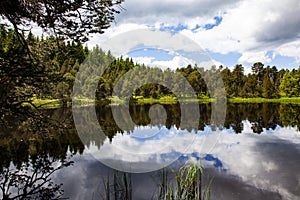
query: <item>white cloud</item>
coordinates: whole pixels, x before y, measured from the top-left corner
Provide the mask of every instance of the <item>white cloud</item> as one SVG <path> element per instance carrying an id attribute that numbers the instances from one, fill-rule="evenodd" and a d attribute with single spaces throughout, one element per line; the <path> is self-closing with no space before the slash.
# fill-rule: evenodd
<path id="1" fill-rule="evenodd" d="M 235 0 L 222 1 L 216 0 L 188 0 L 184 1 L 180 0 L 147 0 L 143 1 L 137 0 L 128 0 L 124 2 L 123 6 L 126 10 L 121 13 L 116 19 L 117 23 L 129 23 L 148 24 L 163 23 L 171 25 L 185 24 L 196 25 L 194 24 L 190 24 L 191 20 L 194 20 L 198 24 L 204 23 L 211 19 L 215 16 L 219 14 L 224 12 L 236 2 Z"/>
<path id="2" fill-rule="evenodd" d="M 141 57 L 132 57 L 133 61 L 140 64 L 144 64 L 147 66 L 154 67 L 158 67 L 165 70 L 167 68 L 175 70 L 175 69 L 180 68 L 186 67 L 188 65 L 192 63 L 195 63 L 190 60 L 181 56 L 175 56 L 170 60 L 155 60 L 155 57 L 148 57 L 145 56 Z"/>
<path id="3" fill-rule="evenodd" d="M 141 136 L 145 136 L 146 130 L 141 133 L 139 129 L 135 129 L 131 135 L 124 133 L 123 135 L 117 134 L 111 143 L 107 139 L 99 150 L 95 145 L 85 150 L 85 153 L 90 153 L 101 161 L 105 160 L 110 162 L 114 165 L 124 166 L 124 162 L 131 163 L 134 167 L 134 163 L 138 162 L 137 167 L 142 166 L 146 163 L 150 166 L 154 163 L 158 165 L 170 160 L 178 158 L 178 154 L 174 154 L 175 151 L 190 157 L 194 153 L 202 157 L 207 154 L 210 154 L 221 161 L 228 174 L 232 174 L 240 178 L 246 183 L 262 189 L 275 192 L 279 192 L 288 199 L 293 198 L 297 191 L 293 191 L 294 186 L 281 184 L 286 182 L 298 183 L 297 177 L 293 175 L 299 173 L 299 160 L 295 159 L 300 155 L 300 149 L 296 149 L 299 142 L 299 132 L 294 128 L 278 128 L 270 132 L 265 129 L 263 133 L 259 135 L 252 133 L 251 124 L 247 119 L 243 124 L 244 129 L 242 134 L 232 134 L 229 130 L 213 131 L 207 127 L 205 131 L 200 131 L 196 134 L 174 128 L 170 130 L 164 128 L 158 129 L 154 127 L 155 131 L 157 132 L 156 139 L 152 139 L 140 141 L 130 135 Z M 146 127 L 149 132 L 150 127 Z"/>
<path id="4" fill-rule="evenodd" d="M 174 52 L 179 55 L 183 54 L 183 56 L 189 58 L 191 61 L 194 57 L 195 60 L 204 59 L 208 60 L 208 57 L 203 50 L 196 42 L 185 36 L 180 34 L 172 34 L 168 32 L 164 32 L 155 30 L 151 30 L 146 28 L 147 29 L 142 29 L 134 30 L 119 34 L 112 37 L 108 39 L 101 43 L 100 47 L 105 50 L 109 50 L 117 57 L 121 55 L 125 55 L 132 51 L 142 48 L 152 48 L 161 49 L 168 52 Z M 192 52 L 190 54 L 186 52 Z"/>
<path id="5" fill-rule="evenodd" d="M 164 1 L 156 0 L 150 1 L 128 0 L 122 5 L 126 10 L 119 15 L 116 20 L 116 25 L 107 30 L 107 35 L 113 36 L 119 33 L 138 28 L 152 27 L 159 28 L 161 24 L 173 26 L 180 24 L 187 26 L 188 28 L 181 31 L 183 35 L 187 36 L 197 42 L 200 46 L 213 52 L 225 54 L 231 52 L 237 52 L 242 54 L 239 61 L 248 63 L 254 61 L 271 62 L 274 57 L 268 57 L 264 52 L 272 51 L 279 55 L 294 57 L 300 63 L 299 54 L 300 19 L 298 15 L 300 8 L 300 4 L 298 0 L 277 1 L 265 0 L 253 0 L 225 1 L 191 0 L 187 1 L 175 0 L 168 0 Z M 203 29 L 205 24 L 214 23 L 214 16 L 222 16 L 222 23 L 210 30 Z M 179 47 L 184 44 L 184 42 L 169 40 Z M 192 31 L 197 25 L 203 26 L 202 28 Z M 165 37 L 163 42 L 167 43 L 169 39 Z"/>
<path id="6" fill-rule="evenodd" d="M 150 27 L 159 29 L 161 25 L 170 26 L 184 25 L 188 28 L 180 32 L 184 35 L 196 41 L 202 47 L 213 52 L 218 53 L 226 54 L 230 52 L 237 52 L 243 54 L 239 60 L 245 62 L 261 59 L 262 62 L 271 62 L 275 57 L 263 56 L 261 52 L 266 52 L 271 51 L 278 55 L 295 58 L 295 64 L 300 63 L 300 25 L 300 16 L 299 18 L 300 5 L 299 0 L 274 1 L 270 0 L 230 0 L 226 1 L 212 0 L 189 0 L 185 1 L 179 0 L 147 0 L 143 1 L 137 0 L 126 0 L 122 5 L 125 9 L 117 16 L 114 24 L 101 35 L 93 35 L 87 44 L 90 48 L 97 44 L 101 46 L 103 42 L 118 35 L 129 31 L 148 28 Z M 203 28 L 207 24 L 215 24 L 214 16 L 222 16 L 222 23 L 210 30 Z M 35 34 L 41 35 L 43 30 L 34 26 L 32 30 Z M 169 41 L 178 47 L 185 45 L 184 41 L 178 41 L 178 45 L 173 39 Z M 168 43 L 169 39 L 165 37 L 164 43 Z M 201 28 L 194 30 L 196 26 Z M 256 58 L 248 56 L 260 56 Z"/>
<path id="7" fill-rule="evenodd" d="M 144 64 L 147 66 L 151 65 L 153 60 L 156 58 L 154 57 L 149 57 L 143 56 L 145 57 L 132 57 L 132 58 L 135 63 Z"/>
<path id="8" fill-rule="evenodd" d="M 113 25 L 108 29 L 106 30 L 104 34 L 98 35 L 100 34 L 93 35 L 91 36 L 89 42 L 88 40 L 87 45 L 91 48 L 97 45 L 99 45 L 101 48 L 101 44 L 105 42 L 111 38 L 115 37 L 118 35 L 123 34 L 129 31 L 145 29 L 146 28 L 148 28 L 147 25 L 143 24 L 130 23 L 126 23 L 126 24 Z"/>
<path id="9" fill-rule="evenodd" d="M 206 69 L 210 69 L 214 64 L 217 68 L 222 65 L 223 67 L 224 65 L 224 64 L 220 62 L 215 60 L 210 60 L 212 61 L 204 61 L 198 64 L 200 68 L 201 67 L 202 67 Z"/>
<path id="10" fill-rule="evenodd" d="M 277 170 L 278 168 L 276 164 L 273 162 L 269 161 L 267 162 L 262 162 L 262 166 L 266 169 L 267 172 L 269 172 L 273 170 Z"/>
<path id="11" fill-rule="evenodd" d="M 297 62 L 300 63 L 300 41 L 298 40 L 299 41 L 295 41 L 288 43 L 284 44 L 277 48 L 277 51 L 280 55 L 285 56 L 295 57 Z"/>
<path id="12" fill-rule="evenodd" d="M 263 52 L 276 50 L 279 55 L 295 57 L 299 59 L 299 54 L 295 53 L 299 51 L 299 46 L 294 43 L 299 43 L 300 27 L 299 29 L 300 19 L 295 12 L 298 12 L 300 9 L 298 1 L 276 1 L 276 2 L 267 0 L 263 1 L 241 1 L 237 3 L 235 8 L 228 10 L 224 16 L 221 24 L 213 29 L 209 30 L 201 30 L 195 33 L 189 30 L 182 31 L 182 33 L 195 39 L 203 48 L 208 49 L 214 52 L 225 54 L 231 52 L 238 52 L 242 54 L 242 56 L 239 61 L 244 62 L 248 62 L 259 61 L 268 63 L 273 59 L 268 57 Z M 287 45 L 288 40 L 293 42 L 291 44 Z M 287 12 L 287 5 L 290 10 Z"/>
<path id="13" fill-rule="evenodd" d="M 258 62 L 266 63 L 270 63 L 272 59 L 273 58 L 271 58 L 267 55 L 265 54 L 268 52 L 263 52 L 263 51 L 261 52 L 247 52 L 242 55 L 239 59 L 238 62 L 243 64 L 247 63 L 245 64 L 252 64 Z"/>
<path id="14" fill-rule="evenodd" d="M 155 61 L 150 64 L 153 66 L 157 66 L 161 68 L 162 69 L 166 69 L 168 68 L 176 70 L 174 69 L 179 68 L 183 68 L 192 63 L 193 63 L 193 62 L 187 59 L 182 57 L 183 56 L 174 56 L 172 60 L 162 61 Z"/>

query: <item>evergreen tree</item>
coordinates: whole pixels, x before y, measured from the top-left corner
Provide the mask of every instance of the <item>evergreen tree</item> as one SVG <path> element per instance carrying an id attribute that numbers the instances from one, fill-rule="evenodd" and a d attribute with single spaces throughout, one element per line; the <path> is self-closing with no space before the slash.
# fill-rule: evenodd
<path id="1" fill-rule="evenodd" d="M 274 83 L 273 85 L 271 81 L 268 73 L 265 73 L 263 80 L 262 92 L 263 90 L 262 96 L 266 98 L 270 98 L 275 96 L 275 92 Z"/>
<path id="2" fill-rule="evenodd" d="M 290 83 L 291 77 L 290 72 L 288 71 L 286 71 L 284 75 L 280 84 L 280 91 L 282 96 L 290 96 L 289 91 L 291 87 L 291 81 Z"/>
<path id="3" fill-rule="evenodd" d="M 258 94 L 256 90 L 257 84 L 257 80 L 255 75 L 253 74 L 249 74 L 246 79 L 246 81 L 241 93 L 240 92 L 242 98 L 243 97 L 254 97 L 258 96 Z"/>

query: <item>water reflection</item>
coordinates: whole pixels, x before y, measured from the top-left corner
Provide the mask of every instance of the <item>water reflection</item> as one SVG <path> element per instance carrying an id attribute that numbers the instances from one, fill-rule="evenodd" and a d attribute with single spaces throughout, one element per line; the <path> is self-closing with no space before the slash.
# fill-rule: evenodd
<path id="1" fill-rule="evenodd" d="M 291 126 L 299 128 L 300 126 L 300 106 L 289 104 L 274 104 L 270 103 L 254 104 L 228 104 L 227 107 L 226 119 L 223 126 L 216 126 L 219 128 L 233 129 L 237 133 L 241 133 L 243 130 L 242 120 L 248 120 L 253 124 L 252 132 L 257 133 L 262 133 L 264 128 L 274 130 L 278 126 Z M 125 131 L 130 132 L 132 127 L 126 129 L 128 122 L 125 117 L 123 120 L 122 129 L 116 124 L 110 106 L 100 106 L 95 110 L 98 114 L 100 124 L 103 131 L 109 138 L 113 138 L 116 133 Z M 165 115 L 164 111 L 158 112 L 154 112 L 151 117 L 160 121 L 167 121 L 164 125 L 168 128 L 172 126 L 179 128 L 184 128 L 180 126 L 180 117 L 181 115 L 179 105 L 163 105 L 167 116 L 165 120 Z M 158 125 L 158 124 L 150 120 L 149 111 L 152 105 L 147 104 L 145 105 L 138 105 L 134 104 L 130 106 L 130 112 L 132 120 L 134 121 L 136 125 Z M 187 127 L 193 127 L 198 123 L 198 130 L 204 130 L 206 125 L 211 125 L 211 104 L 199 104 L 199 109 L 200 113 L 199 122 L 189 121 Z M 125 113 L 127 108 L 125 106 L 120 105 L 115 109 L 119 110 L 120 116 Z M 89 112 L 89 108 L 81 108 L 85 110 L 80 112 Z M 189 120 L 189 113 L 184 113 Z M 187 128 L 188 132 L 193 130 Z"/>
<path id="2" fill-rule="evenodd" d="M 144 160 L 136 160 L 140 165 L 153 164 L 153 158 L 157 163 L 164 159 L 170 159 L 180 157 L 171 167 L 175 168 L 182 165 L 189 160 L 200 161 L 205 168 L 211 175 L 215 177 L 212 187 L 212 194 L 215 199 L 237 199 L 241 198 L 246 199 L 253 199 L 253 197 L 260 199 L 296 199 L 300 194 L 299 179 L 300 181 L 300 168 L 298 167 L 300 163 L 300 140 L 299 133 L 296 128 L 276 126 L 275 130 L 264 128 L 260 135 L 253 134 L 252 123 L 248 120 L 242 120 L 243 131 L 237 135 L 232 128 L 213 131 L 209 126 L 206 126 L 203 131 L 198 130 L 196 134 L 192 134 L 187 131 L 181 131 L 181 136 L 174 144 L 158 154 L 152 153 L 153 149 L 151 148 L 154 144 L 156 149 L 161 149 L 168 140 L 168 137 L 151 138 L 150 140 L 138 140 L 125 132 L 123 134 L 116 134 L 111 143 L 107 138 L 99 149 L 92 145 L 84 153 L 92 153 L 89 151 L 100 151 L 99 156 L 110 158 L 110 154 L 114 154 L 115 162 L 122 161 L 122 163 L 130 162 L 138 157 L 133 158 L 128 154 L 115 151 L 111 153 L 111 146 L 116 146 L 122 149 L 131 149 L 131 145 L 135 146 L 137 141 L 144 149 L 148 149 L 152 154 L 144 157 Z M 143 180 L 132 179 L 133 185 L 137 181 L 141 184 L 145 184 L 144 193 L 151 196 L 147 190 L 153 191 L 152 189 L 146 188 L 147 182 L 150 178 L 150 174 Z M 226 192 L 225 198 L 220 188 L 224 182 L 229 182 L 230 179 L 231 188 L 227 186 L 227 190 L 231 190 L 231 194 Z M 213 148 L 210 146 L 203 145 L 203 137 L 206 137 L 205 142 L 211 143 L 218 139 Z M 138 134 L 141 129 L 137 128 L 132 131 L 133 135 Z M 159 129 L 166 131 L 166 136 L 171 129 L 164 127 Z M 134 199 L 140 199 L 141 196 L 133 192 Z M 185 148 L 191 141 L 193 139 L 193 145 L 188 149 Z M 205 130 L 208 134 L 202 135 Z M 149 126 L 149 131 L 153 128 Z M 151 186 L 155 189 L 155 184 Z M 245 194 L 240 194 L 242 190 Z M 156 130 L 160 127 L 154 127 Z M 222 193 L 213 193 L 217 191 Z"/>
<path id="3" fill-rule="evenodd" d="M 31 157 L 28 162 L 24 163 L 17 167 L 13 165 L 10 166 L 1 170 L 0 175 L 0 188 L 1 192 L 0 196 L 3 200 L 22 199 L 62 199 L 63 193 L 62 184 L 55 183 L 52 179 L 52 175 L 62 169 L 71 165 L 74 161 L 68 161 L 65 159 L 59 161 L 50 157 L 46 155 L 38 155 L 40 156 Z"/>
<path id="4" fill-rule="evenodd" d="M 48 110 L 44 110 L 44 114 L 52 117 L 44 121 L 37 121 L 35 126 L 32 126 L 32 119 L 30 118 L 22 120 L 18 119 L 13 119 L 14 126 L 9 127 L 1 127 L 0 132 L 0 169 L 9 167 L 12 162 L 15 166 L 20 167 L 24 163 L 28 162 L 30 157 L 35 157 L 41 155 L 48 155 L 53 158 L 58 159 L 65 159 L 68 152 L 74 154 L 83 152 L 85 147 L 78 136 L 76 131 L 72 122 L 72 114 L 69 109 L 52 109 Z M 57 124 L 50 123 L 49 120 L 62 122 Z"/>
<path id="5" fill-rule="evenodd" d="M 43 171 L 51 174 L 54 195 L 66 197 L 73 199 L 89 199 L 105 197 L 105 186 L 103 180 L 114 176 L 114 171 L 98 162 L 91 154 L 99 156 L 103 159 L 110 159 L 112 154 L 114 158 L 113 162 L 130 163 L 134 160 L 140 167 L 152 163 L 179 158 L 171 167 L 177 168 L 188 160 L 200 161 L 205 167 L 206 172 L 215 177 L 212 187 L 212 199 L 252 199 L 296 199 L 300 194 L 300 145 L 300 137 L 299 133 L 300 121 L 300 106 L 295 105 L 271 104 L 228 104 L 225 122 L 223 126 L 212 124 L 211 120 L 211 104 L 199 104 L 200 118 L 198 122 L 190 121 L 191 128 L 197 124 L 198 130 L 180 128 L 180 110 L 179 105 L 163 105 L 164 109 L 151 110 L 151 105 L 130 105 L 131 118 L 137 125 L 133 127 L 127 126 L 126 117 L 121 125 L 116 125 L 110 105 L 103 105 L 96 108 L 99 124 L 91 124 L 88 119 L 83 118 L 78 126 L 89 124 L 84 138 L 78 136 L 72 120 L 72 114 L 70 109 L 53 109 L 43 111 L 53 119 L 61 121 L 59 128 L 51 126 L 47 123 L 38 125 L 40 129 L 34 129 L 32 123 L 28 123 L 27 119 L 13 120 L 13 125 L 8 128 L 1 128 L 0 135 L 0 163 L 1 175 L 0 180 L 2 184 L 8 180 L 6 174 L 15 177 L 26 172 L 30 175 Z M 132 174 L 132 199 L 150 199 L 156 191 L 159 178 L 157 172 L 140 174 Z M 75 162 L 73 166 L 63 168 L 51 173 L 69 154 L 76 155 L 70 160 Z M 83 107 L 77 109 L 83 116 L 90 111 L 91 107 Z M 17 194 L 17 191 L 31 191 L 23 188 L 22 184 L 17 184 L 21 188 L 14 188 L 12 194 Z M 91 134 L 100 125 L 104 135 Z M 130 156 L 141 151 L 146 152 L 146 156 L 140 157 Z M 33 163 L 34 158 L 43 160 L 44 164 L 37 165 Z M 170 145 L 166 146 L 172 137 L 172 133 L 178 136 Z M 124 106 L 120 105 L 116 107 L 121 115 L 124 110 Z M 41 196 L 50 191 L 44 188 L 38 192 Z M 116 147 L 122 151 L 113 151 L 112 146 Z"/>
<path id="6" fill-rule="evenodd" d="M 198 130 L 181 130 L 177 120 L 180 115 L 176 110 L 178 105 L 168 105 L 169 112 L 166 116 L 158 112 L 154 117 L 161 121 L 169 121 L 172 126 L 153 123 L 149 118 L 148 113 L 151 105 L 131 105 L 131 116 L 137 125 L 133 128 L 119 129 L 115 132 L 107 132 L 113 122 L 112 114 L 105 115 L 105 109 L 110 110 L 109 106 L 98 108 L 100 123 L 105 134 L 109 135 L 110 139 L 103 140 L 99 148 L 92 145 L 84 152 L 89 153 L 101 152 L 98 156 L 109 159 L 111 155 L 115 158 L 114 162 L 131 163 L 135 159 L 139 166 L 152 164 L 153 160 L 160 162 L 165 159 L 172 159 L 180 156 L 178 162 L 182 164 L 188 160 L 200 161 L 213 176 L 218 177 L 214 180 L 212 191 L 220 191 L 212 194 L 214 199 L 249 199 L 253 198 L 260 199 L 294 199 L 300 195 L 299 186 L 299 178 L 300 172 L 297 167 L 300 163 L 299 140 L 299 121 L 297 117 L 299 106 L 274 104 L 228 104 L 225 125 L 221 127 L 212 126 L 210 120 L 210 104 L 203 104 L 199 105 L 201 111 Z M 153 151 L 153 147 L 160 150 L 169 140 L 168 135 L 175 131 L 179 132 L 180 137 L 170 146 L 157 154 Z M 139 159 L 123 152 L 140 147 L 145 151 L 152 154 Z M 226 187 L 231 192 L 224 196 L 220 187 L 224 187 L 223 182 L 227 182 Z M 194 145 L 187 150 L 186 147 L 192 140 Z M 112 145 L 123 151 L 112 151 Z M 122 106 L 118 106 L 119 112 L 122 113 Z M 133 194 L 137 199 L 142 198 L 137 194 Z M 126 127 L 126 118 L 122 127 Z M 290 181 L 295 184 L 286 184 Z"/>
<path id="7" fill-rule="evenodd" d="M 70 167 L 73 162 L 68 156 L 78 153 L 83 153 L 84 147 L 71 123 L 72 116 L 70 110 L 61 108 L 63 109 L 57 109 L 43 110 L 38 116 L 49 116 L 51 117 L 38 118 L 34 115 L 21 118 L 17 118 L 14 116 L 5 116 L 11 120 L 10 126 L 1 127 L 0 132 L 0 199 L 60 199 L 64 195 L 62 187 L 63 180 L 57 181 L 53 181 L 53 175 L 64 168 Z"/>

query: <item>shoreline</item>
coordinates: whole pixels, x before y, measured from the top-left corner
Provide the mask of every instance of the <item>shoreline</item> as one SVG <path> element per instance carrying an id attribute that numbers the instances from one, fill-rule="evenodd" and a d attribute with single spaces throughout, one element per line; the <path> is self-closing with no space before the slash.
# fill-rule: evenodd
<path id="1" fill-rule="evenodd" d="M 201 99 L 191 98 L 183 98 L 179 100 L 174 97 L 163 97 L 161 98 L 137 98 L 133 100 L 130 100 L 130 103 L 133 103 L 141 105 L 146 104 L 178 104 L 179 102 L 188 103 L 190 102 L 202 104 L 206 104 L 211 103 L 217 100 L 213 98 L 205 98 Z M 233 98 L 226 98 L 227 103 L 272 103 L 289 104 L 293 104 L 300 105 L 300 97 L 284 97 L 271 99 L 263 98 L 246 98 L 237 97 Z M 89 99 L 84 98 L 80 98 L 76 99 L 77 105 L 83 106 L 98 105 L 116 105 L 125 104 L 127 100 L 121 99 L 117 97 L 112 98 L 104 99 L 94 101 Z M 35 99 L 31 101 L 33 105 L 40 108 L 58 108 L 63 106 L 62 100 L 58 99 Z M 66 104 L 68 108 L 72 106 L 72 101 L 68 101 Z M 34 107 L 28 103 L 24 103 L 23 106 L 27 106 Z"/>

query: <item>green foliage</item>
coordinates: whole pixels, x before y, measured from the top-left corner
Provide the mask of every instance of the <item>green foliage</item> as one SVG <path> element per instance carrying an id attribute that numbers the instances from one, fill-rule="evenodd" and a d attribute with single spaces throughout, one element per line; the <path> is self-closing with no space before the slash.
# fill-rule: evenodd
<path id="1" fill-rule="evenodd" d="M 241 94 L 242 97 L 248 97 L 252 98 L 260 95 L 259 94 L 259 93 L 256 88 L 257 86 L 256 76 L 254 74 L 250 74 L 249 76 L 248 74 L 247 80 L 240 94 Z"/>
<path id="2" fill-rule="evenodd" d="M 186 163 L 183 167 L 182 166 L 176 174 L 175 172 L 175 181 L 169 178 L 169 168 L 164 168 L 161 172 L 160 182 L 158 188 L 157 187 L 158 193 L 151 199 L 164 200 L 210 200 L 210 190 L 212 179 L 205 181 L 203 179 L 203 171 L 202 167 L 198 164 L 194 164 Z M 103 199 L 107 200 L 112 199 L 133 200 L 132 192 L 133 186 L 131 177 L 131 173 L 120 172 L 115 170 L 112 179 L 109 175 L 106 179 L 103 179 L 103 182 L 105 195 L 103 195 Z"/>
<path id="3" fill-rule="evenodd" d="M 28 43 L 30 43 L 30 48 L 34 49 L 33 53 L 29 53 L 29 49 L 24 48 L 22 44 L 19 40 L 17 34 L 14 30 L 8 30 L 5 26 L 1 25 L 0 28 L 0 82 L 1 85 L 0 90 L 0 99 L 1 103 L 0 108 L 0 114 L 2 117 L 6 113 L 14 113 L 18 109 L 19 114 L 23 114 L 22 103 L 25 102 L 36 93 L 40 93 L 48 86 L 47 84 L 50 77 L 44 64 L 44 58 L 48 57 L 49 51 L 46 52 L 44 47 L 38 45 L 39 39 L 33 39 L 31 35 L 28 39 Z M 34 53 L 37 56 L 33 56 Z"/>
<path id="4" fill-rule="evenodd" d="M 182 166 L 176 174 L 176 184 L 172 183 L 168 178 L 168 174 L 165 168 L 162 171 L 162 176 L 157 199 L 176 200 L 186 199 L 187 200 L 210 200 L 210 187 L 212 180 L 209 180 L 205 185 L 203 175 L 203 170 L 201 166 L 197 164 L 186 163 L 183 167 Z"/>
<path id="5" fill-rule="evenodd" d="M 114 15 L 120 13 L 118 9 L 117 5 L 121 4 L 122 0 L 82 0 L 78 1 L 68 0 L 38 0 L 30 1 L 8 0 L 4 0 L 0 2 L 0 16 L 10 23 L 16 30 L 28 29 L 28 28 L 32 23 L 42 28 L 47 32 L 65 39 L 69 39 L 77 41 L 87 41 L 89 33 L 101 33 L 110 26 L 110 23 L 114 21 Z"/>
<path id="6" fill-rule="evenodd" d="M 111 98 L 114 88 L 118 91 L 119 98 L 130 98 L 130 96 L 139 96 L 148 99 L 161 99 L 166 96 L 175 97 L 176 91 L 190 91 L 188 85 L 192 86 L 195 93 L 196 97 L 200 99 L 212 97 L 222 97 L 222 91 L 219 91 L 223 86 L 220 78 L 222 78 L 226 92 L 227 97 L 232 97 L 255 98 L 259 97 L 268 98 L 277 98 L 281 96 L 299 96 L 299 70 L 295 70 L 291 71 L 281 69 L 279 72 L 275 66 L 271 67 L 270 66 L 264 67 L 263 63 L 255 63 L 252 68 L 253 73 L 246 75 L 244 73 L 244 67 L 241 65 L 236 65 L 232 71 L 227 68 L 217 68 L 214 66 L 208 70 L 204 70 L 204 68 L 189 65 L 184 68 L 177 69 L 174 71 L 169 69 L 165 70 L 147 67 L 143 65 L 133 63 L 131 59 L 115 58 L 111 56 L 110 52 L 105 53 L 97 45 L 90 53 L 85 65 L 87 65 L 86 70 L 80 77 L 81 83 L 81 87 L 87 96 L 93 88 L 89 87 L 99 81 L 96 93 L 96 99 Z M 167 80 L 173 86 L 172 91 L 168 88 L 164 86 L 164 82 L 160 80 Z M 135 85 L 141 85 L 134 92 L 129 89 L 134 87 Z M 189 97 L 192 95 L 185 93 L 181 97 Z M 222 77 L 217 77 L 220 72 Z M 102 74 L 101 78 L 96 74 Z M 102 72 L 104 66 L 107 68 Z M 155 81 L 157 84 L 150 83 Z M 96 65 L 100 67 L 91 67 Z"/>
<path id="7" fill-rule="evenodd" d="M 192 86 L 195 96 L 200 99 L 212 97 L 223 97 L 220 88 L 225 87 L 227 97 L 236 97 L 251 98 L 258 97 L 271 98 L 300 96 L 300 69 L 278 71 L 276 67 L 266 67 L 261 63 L 255 63 L 252 68 L 253 74 L 244 75 L 244 66 L 236 65 L 232 71 L 227 68 L 213 66 L 209 71 L 201 67 L 189 65 L 187 67 L 174 70 L 167 69 L 151 68 L 144 65 L 135 63 L 129 58 L 114 58 L 110 52 L 105 52 L 97 45 L 90 51 L 79 42 L 65 42 L 60 38 L 51 37 L 39 39 L 30 33 L 24 37 L 28 48 L 25 48 L 16 31 L 9 29 L 2 25 L 0 29 L 0 73 L 1 113 L 19 111 L 24 104 L 32 104 L 32 99 L 61 99 L 63 106 L 71 100 L 73 85 L 80 67 L 84 67 L 85 71 L 81 72 L 78 78 L 82 96 L 77 98 L 89 97 L 92 92 L 96 91 L 96 99 L 108 99 L 112 97 L 114 89 L 118 91 L 119 98 L 128 99 L 134 96 L 140 96 L 151 99 L 162 99 L 167 96 L 174 99 L 177 91 L 185 91 L 176 98 L 190 98 L 193 94 L 188 86 Z M 168 88 L 162 80 L 167 80 L 173 89 Z M 135 85 L 141 86 L 132 91 Z M 219 72 L 223 77 L 218 77 Z"/>
<path id="8" fill-rule="evenodd" d="M 275 91 L 274 86 L 274 84 L 272 84 L 268 74 L 266 73 L 264 76 L 263 81 L 262 92 L 262 96 L 266 98 L 271 98 Z"/>
<path id="9" fill-rule="evenodd" d="M 296 71 L 294 68 L 291 72 L 287 70 L 283 77 L 279 87 L 281 92 L 282 96 L 293 97 L 295 97 L 300 96 L 300 66 Z"/>
<path id="10" fill-rule="evenodd" d="M 1 85 L 0 90 L 1 110 L 2 116 L 10 113 L 25 114 L 21 111 L 23 103 L 31 104 L 33 97 L 43 99 L 51 99 L 56 98 L 69 100 L 72 92 L 73 83 L 80 64 L 84 60 L 88 53 L 87 49 L 83 47 L 81 43 L 66 43 L 62 40 L 51 37 L 47 38 L 41 40 L 29 33 L 26 39 L 28 45 L 26 49 L 13 29 L 11 30 L 2 25 L 0 29 L 0 81 Z"/>
<path id="11" fill-rule="evenodd" d="M 282 104 L 280 107 L 279 112 L 281 121 L 284 126 L 290 126 L 297 127 L 297 130 L 300 131 L 300 117 L 299 112 L 300 114 L 300 110 L 299 106 L 295 105 L 288 104 L 288 105 L 283 106 Z"/>
<path id="12" fill-rule="evenodd" d="M 255 63 L 252 68 L 252 74 L 244 75 L 242 66 L 237 65 L 232 72 L 228 68 L 222 69 L 222 76 L 227 95 L 227 97 L 257 98 L 260 97 L 271 99 L 270 98 L 286 97 L 284 96 L 292 97 L 299 96 L 299 80 L 300 82 L 299 69 L 290 71 L 282 69 L 279 72 L 275 66 L 272 67 L 268 66 L 265 69 L 262 63 Z"/>
<path id="13" fill-rule="evenodd" d="M 81 81 L 78 88 L 83 88 L 81 94 L 87 97 L 90 95 L 93 90 L 96 90 L 96 98 L 98 99 L 111 97 L 114 90 L 118 91 L 118 97 L 127 99 L 133 96 L 142 96 L 146 98 L 153 98 L 158 99 L 165 96 L 174 96 L 174 91 L 184 91 L 188 91 L 186 83 L 182 82 L 184 77 L 193 87 L 195 91 L 195 95 L 203 96 L 203 95 L 207 94 L 207 88 L 202 77 L 197 68 L 192 68 L 191 66 L 173 71 L 169 69 L 164 71 L 158 68 L 152 68 L 142 65 L 133 63 L 132 59 L 115 58 L 111 56 L 110 52 L 104 53 L 97 45 L 89 54 L 83 66 L 84 70 L 77 79 Z M 166 86 L 162 80 L 168 80 L 170 86 L 171 84 L 174 90 L 173 92 Z M 140 85 L 140 87 L 133 91 L 131 91 L 136 85 Z M 98 88 L 93 88 L 96 84 Z M 98 76 L 102 73 L 101 77 Z"/>

